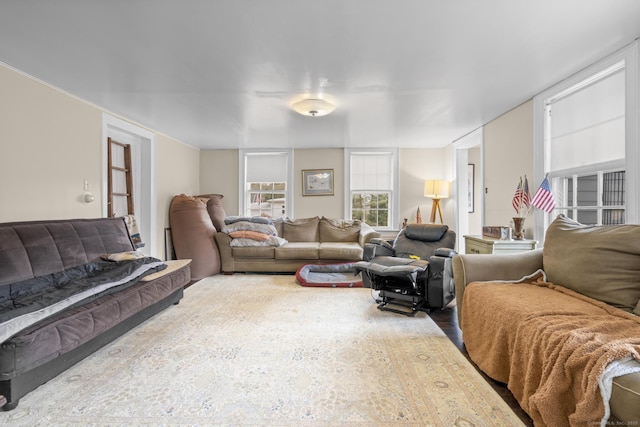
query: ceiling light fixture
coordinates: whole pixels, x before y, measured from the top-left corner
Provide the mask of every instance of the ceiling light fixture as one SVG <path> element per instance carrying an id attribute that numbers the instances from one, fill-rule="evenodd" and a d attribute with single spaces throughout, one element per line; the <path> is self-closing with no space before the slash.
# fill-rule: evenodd
<path id="1" fill-rule="evenodd" d="M 322 99 L 312 98 L 308 98 L 294 103 L 291 107 L 297 112 L 302 115 L 316 117 L 324 116 L 329 114 L 335 110 L 335 106 L 332 104 Z"/>

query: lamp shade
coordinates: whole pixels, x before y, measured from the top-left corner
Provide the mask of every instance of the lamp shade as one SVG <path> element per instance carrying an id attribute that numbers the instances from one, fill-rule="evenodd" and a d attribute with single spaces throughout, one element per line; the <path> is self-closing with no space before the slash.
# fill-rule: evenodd
<path id="1" fill-rule="evenodd" d="M 450 182 L 443 180 L 426 180 L 424 184 L 424 196 L 436 199 L 442 199 L 450 197 Z"/>
<path id="2" fill-rule="evenodd" d="M 335 106 L 332 104 L 322 99 L 312 98 L 304 99 L 295 103 L 291 106 L 295 111 L 302 115 L 315 117 L 324 116 L 331 113 L 335 110 Z"/>

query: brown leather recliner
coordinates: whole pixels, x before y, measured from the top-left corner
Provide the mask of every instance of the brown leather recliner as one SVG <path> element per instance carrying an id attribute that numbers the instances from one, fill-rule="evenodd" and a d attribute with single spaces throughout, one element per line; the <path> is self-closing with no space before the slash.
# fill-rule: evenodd
<path id="1" fill-rule="evenodd" d="M 191 259 L 191 281 L 197 280 L 220 273 L 221 269 L 221 262 L 218 247 L 215 241 L 215 234 L 223 228 L 225 214 L 221 201 L 222 195 L 189 196 L 182 194 L 174 197 L 171 203 L 169 213 L 172 241 L 177 259 Z"/>

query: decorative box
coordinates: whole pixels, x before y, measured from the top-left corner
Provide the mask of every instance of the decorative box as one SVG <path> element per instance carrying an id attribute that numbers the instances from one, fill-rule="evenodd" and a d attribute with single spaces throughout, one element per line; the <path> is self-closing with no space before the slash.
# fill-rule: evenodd
<path id="1" fill-rule="evenodd" d="M 505 240 L 511 239 L 511 228 L 504 226 L 483 226 L 482 231 L 483 236 L 488 237 Z"/>

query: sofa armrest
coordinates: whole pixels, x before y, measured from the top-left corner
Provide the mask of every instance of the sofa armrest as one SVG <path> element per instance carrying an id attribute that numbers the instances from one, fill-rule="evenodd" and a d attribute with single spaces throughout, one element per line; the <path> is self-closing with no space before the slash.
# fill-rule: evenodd
<path id="1" fill-rule="evenodd" d="M 381 234 L 373 229 L 372 227 L 367 224 L 363 222 L 361 226 L 359 237 L 359 244 L 363 249 L 365 246 L 365 244 L 369 243 L 372 238 L 377 238 L 381 237 Z"/>
<path id="2" fill-rule="evenodd" d="M 232 249 L 230 245 L 232 238 L 228 234 L 223 232 L 215 233 L 215 239 L 219 249 L 221 264 L 221 269 L 223 273 L 234 273 L 234 262 L 232 254 Z"/>
<path id="3" fill-rule="evenodd" d="M 543 268 L 542 248 L 535 250 L 512 254 L 458 254 L 453 257 L 453 272 L 456 294 L 458 322 L 460 322 L 463 297 L 466 286 L 471 282 L 480 281 L 505 280 L 517 280 L 538 270 Z"/>

